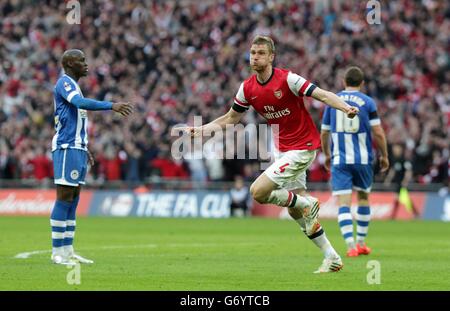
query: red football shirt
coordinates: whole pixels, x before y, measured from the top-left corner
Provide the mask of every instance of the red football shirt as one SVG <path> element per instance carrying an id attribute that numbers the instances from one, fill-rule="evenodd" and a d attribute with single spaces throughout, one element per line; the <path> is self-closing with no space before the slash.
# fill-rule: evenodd
<path id="1" fill-rule="evenodd" d="M 279 133 L 272 128 L 273 136 L 276 148 L 282 152 L 293 150 L 314 150 L 320 148 L 320 135 L 310 115 L 304 105 L 303 96 L 310 96 L 316 86 L 302 77 L 287 70 L 274 68 L 271 77 L 263 85 L 258 81 L 255 74 L 243 82 L 240 87 L 234 100 L 235 110 L 240 111 L 246 110 L 251 106 L 261 115 L 267 120 L 270 125 L 278 124 Z"/>

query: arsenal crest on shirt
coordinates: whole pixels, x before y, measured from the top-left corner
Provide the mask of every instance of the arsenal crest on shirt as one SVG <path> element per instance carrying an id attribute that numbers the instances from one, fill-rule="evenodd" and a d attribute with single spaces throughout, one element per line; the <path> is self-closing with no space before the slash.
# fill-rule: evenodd
<path id="1" fill-rule="evenodd" d="M 276 90 L 278 91 L 274 91 L 275 98 L 276 96 L 279 100 L 283 95 L 283 94 L 281 90 Z"/>

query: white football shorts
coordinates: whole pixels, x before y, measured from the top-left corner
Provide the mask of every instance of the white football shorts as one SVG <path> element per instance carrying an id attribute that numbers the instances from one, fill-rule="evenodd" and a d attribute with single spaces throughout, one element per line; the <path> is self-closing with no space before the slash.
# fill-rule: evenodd
<path id="1" fill-rule="evenodd" d="M 316 157 L 317 150 L 292 150 L 285 152 L 279 152 L 275 151 L 275 162 L 266 169 L 264 174 L 281 188 L 288 190 L 302 189 L 306 189 L 306 172 Z"/>

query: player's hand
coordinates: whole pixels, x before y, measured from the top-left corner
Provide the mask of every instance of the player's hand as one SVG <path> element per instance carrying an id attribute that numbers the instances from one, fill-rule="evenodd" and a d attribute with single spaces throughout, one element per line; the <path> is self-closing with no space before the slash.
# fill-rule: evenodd
<path id="1" fill-rule="evenodd" d="M 389 168 L 389 161 L 387 157 L 380 156 L 382 157 L 379 158 L 380 166 L 380 172 L 382 173 L 386 172 Z"/>
<path id="2" fill-rule="evenodd" d="M 347 109 L 346 113 L 348 117 L 352 119 L 353 118 L 359 113 L 359 108 L 354 106 L 348 106 Z"/>
<path id="3" fill-rule="evenodd" d="M 120 115 L 126 116 L 130 115 L 133 111 L 133 107 L 130 103 L 126 102 L 116 102 L 118 103 L 113 103 L 112 108 L 112 110 L 116 112 L 122 114 Z"/>
<path id="4" fill-rule="evenodd" d="M 91 167 L 94 166 L 95 162 L 94 158 L 90 151 L 88 150 L 87 149 L 88 157 L 88 163 Z"/>
<path id="5" fill-rule="evenodd" d="M 331 158 L 330 156 L 326 156 L 325 159 L 324 166 L 327 171 L 330 171 L 331 167 Z"/>

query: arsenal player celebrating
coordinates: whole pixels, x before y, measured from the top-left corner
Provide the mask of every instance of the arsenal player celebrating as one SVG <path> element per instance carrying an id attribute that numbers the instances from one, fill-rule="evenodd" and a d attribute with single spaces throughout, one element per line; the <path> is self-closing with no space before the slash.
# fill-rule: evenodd
<path id="1" fill-rule="evenodd" d="M 274 131 L 274 139 L 277 150 L 275 156 L 276 161 L 255 180 L 250 189 L 253 198 L 260 203 L 269 203 L 288 208 L 289 214 L 300 226 L 302 230 L 322 251 L 325 258 L 316 273 L 339 271 L 343 266 L 341 259 L 328 240 L 318 220 L 319 203 L 318 199 L 306 194 L 306 171 L 316 157 L 316 153 L 320 146 L 320 135 L 303 103 L 303 96 L 310 96 L 332 107 L 344 112 L 348 117 L 352 118 L 359 112 L 358 108 L 349 105 L 333 93 L 321 89 L 304 78 L 287 70 L 273 67 L 275 48 L 273 40 L 266 36 L 256 36 L 253 40 L 250 52 L 250 66 L 256 73 L 242 83 L 239 88 L 232 107 L 226 114 L 211 122 L 200 127 L 188 128 L 189 133 L 193 136 L 201 135 L 203 131 L 210 132 L 218 125 L 223 129 L 228 124 L 237 124 L 245 112 L 251 106 L 271 124 L 277 124 L 279 129 L 278 133 Z"/>

